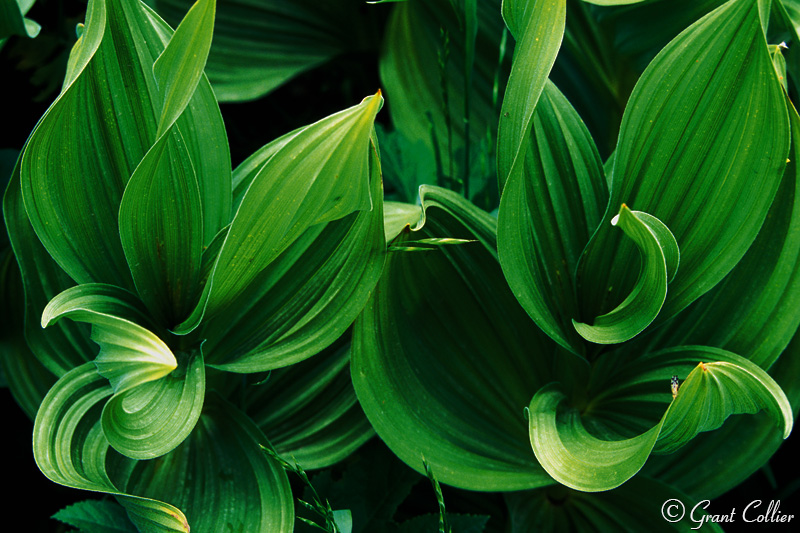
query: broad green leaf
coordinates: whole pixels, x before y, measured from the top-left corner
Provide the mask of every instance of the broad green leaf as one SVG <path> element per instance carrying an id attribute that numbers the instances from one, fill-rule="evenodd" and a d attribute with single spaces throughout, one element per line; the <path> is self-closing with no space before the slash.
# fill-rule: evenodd
<path id="1" fill-rule="evenodd" d="M 176 532 L 188 533 L 189 529 L 181 510 L 164 503 L 124 494 L 111 480 L 106 469 L 109 446 L 101 429 L 99 421 L 101 405 L 113 392 L 106 379 L 98 374 L 93 364 L 87 362 L 65 374 L 47 394 L 38 413 L 34 424 L 33 443 L 34 457 L 39 468 L 51 481 L 74 488 L 116 495 L 126 507 L 131 517 L 134 513 L 140 517 L 138 522 L 134 520 L 142 529 L 159 533 Z"/>
<path id="2" fill-rule="evenodd" d="M 187 438 L 200 417 L 205 393 L 205 369 L 201 353 L 183 354 L 181 365 L 177 371 L 155 381 L 150 381 L 117 393 L 105 404 L 101 418 L 104 434 L 113 448 L 124 455 L 136 459 L 150 459 L 164 455 L 176 447 Z"/>
<path id="3" fill-rule="evenodd" d="M 65 317 L 92 325 L 91 338 L 101 347 L 95 363 L 98 372 L 110 381 L 115 393 L 123 392 L 143 383 L 160 379 L 177 368 L 178 362 L 170 349 L 160 337 L 136 322 L 145 322 L 147 316 L 134 296 L 123 289 L 109 285 L 97 284 L 84 284 L 66 290 L 55 297 L 44 310 L 42 317 L 42 327 L 47 327 Z"/>
<path id="4" fill-rule="evenodd" d="M 783 436 L 776 432 L 773 420 L 762 411 L 756 415 L 731 417 L 719 430 L 700 434 L 687 446 L 670 455 L 658 455 L 651 457 L 641 473 L 659 478 L 699 498 L 713 499 L 738 485 L 767 463 L 783 442 Z M 800 411 L 800 386 L 796 378 L 800 369 L 800 336 L 796 336 L 768 372 L 782 388 L 791 403 L 795 419 Z"/>
<path id="5" fill-rule="evenodd" d="M 498 215 L 498 252 L 505 276 L 516 297 L 537 325 L 559 344 L 577 354 L 583 353 L 582 340 L 575 332 L 571 321 L 577 312 L 574 273 L 579 257 L 601 217 L 608 200 L 608 195 L 601 161 L 588 131 L 569 103 L 552 83 L 547 83 L 534 113 L 523 172 L 513 173 L 506 183 Z"/>
<path id="6" fill-rule="evenodd" d="M 459 194 L 434 187 L 421 187 L 421 200 L 426 217 L 414 230 L 404 229 L 396 242 L 401 245 L 407 239 L 446 237 L 479 241 L 455 246 L 444 246 L 428 253 L 390 253 L 380 282 L 355 325 L 351 358 L 353 384 L 362 407 L 379 436 L 400 459 L 419 472 L 423 455 L 442 482 L 476 490 L 517 490 L 551 483 L 526 448 L 524 420 L 521 414 L 531 391 L 550 380 L 551 367 L 547 361 L 557 350 L 552 342 L 532 326 L 505 283 L 494 250 L 495 219 L 466 202 Z"/>
<path id="7" fill-rule="evenodd" d="M 322 64 L 339 55 L 351 51 L 374 50 L 377 46 L 374 35 L 370 30 L 378 23 L 371 10 L 364 12 L 362 0 L 329 0 L 322 2 L 311 0 L 226 0 L 218 5 L 214 37 L 206 67 L 209 78 L 220 101 L 235 101 L 252 100 L 265 95 L 299 75 Z M 191 5 L 191 0 L 152 0 L 151 4 L 172 24 L 176 24 Z"/>
<path id="8" fill-rule="evenodd" d="M 237 211 L 241 201 L 250 185 L 266 162 L 274 155 L 282 149 L 292 138 L 303 129 L 302 127 L 283 135 L 267 144 L 252 154 L 247 158 L 233 171 L 232 178 L 233 210 Z"/>
<path id="9" fill-rule="evenodd" d="M 189 154 L 176 130 L 171 130 L 161 137 L 147 153 L 132 175 L 125 189 L 119 209 L 119 231 L 123 249 L 138 293 L 154 317 L 167 327 L 180 323 L 191 311 L 199 298 L 199 280 L 203 242 L 203 224 L 200 192 Z"/>
<path id="10" fill-rule="evenodd" d="M 350 342 L 344 338 L 311 359 L 287 367 L 271 371 L 265 383 L 257 385 L 245 385 L 241 392 L 247 414 L 270 439 L 275 451 L 282 457 L 291 458 L 307 470 L 322 468 L 338 462 L 348 456 L 375 434 L 356 399 L 350 378 L 349 356 Z"/>
<path id="11" fill-rule="evenodd" d="M 89 338 L 89 330 L 85 325 L 64 321 L 46 330 L 41 327 L 41 312 L 50 300 L 59 293 L 76 284 L 53 260 L 42 245 L 32 227 L 24 208 L 20 187 L 20 163 L 18 159 L 3 199 L 3 212 L 10 242 L 19 267 L 25 294 L 24 333 L 29 347 L 41 364 L 56 376 L 61 376 L 71 369 L 93 358 L 97 350 Z"/>
<path id="12" fill-rule="evenodd" d="M 641 349 L 645 351 L 659 347 L 693 344 L 716 346 L 741 354 L 766 369 L 776 360 L 794 335 L 800 323 L 800 316 L 794 311 L 800 302 L 800 275 L 800 183 L 796 161 L 800 158 L 800 118 L 793 106 L 789 107 L 792 126 L 792 147 L 781 185 L 762 229 L 751 247 L 740 262 L 723 281 L 652 335 L 642 340 Z"/>
<path id="13" fill-rule="evenodd" d="M 286 366 L 316 354 L 341 336 L 360 312 L 378 280 L 383 266 L 385 252 L 382 212 L 382 194 L 378 156 L 373 144 L 370 149 L 369 162 L 372 210 L 356 212 L 336 221 L 314 225 L 308 229 L 265 269 L 256 276 L 248 291 L 241 294 L 226 310 L 210 321 L 204 331 L 208 341 L 204 347 L 207 363 L 221 369 L 240 372 L 255 372 Z"/>
<path id="14" fill-rule="evenodd" d="M 598 429 L 590 432 L 578 411 L 566 405 L 567 397 L 556 382 L 546 385 L 535 394 L 529 406 L 529 427 L 532 446 L 538 460 L 551 476 L 564 485 L 581 491 L 601 491 L 617 487 L 632 477 L 640 470 L 651 453 L 670 453 L 682 447 L 700 432 L 713 430 L 721 426 L 730 415 L 766 411 L 776 424 L 784 439 L 790 433 L 793 421 L 792 409 L 780 386 L 764 371 L 749 361 L 726 351 L 707 347 L 681 347 L 645 357 L 625 370 L 618 383 L 603 389 L 593 400 L 602 414 L 605 402 L 611 408 L 619 401 L 655 402 L 658 394 L 641 392 L 643 384 L 660 382 L 668 384 L 667 372 L 674 370 L 678 375 L 695 361 L 700 361 L 688 375 L 658 423 L 643 433 L 626 438 L 607 425 L 605 438 L 596 436 Z"/>
<path id="15" fill-rule="evenodd" d="M 280 533 L 291 533 L 294 520 L 293 498 L 286 474 L 277 462 L 263 453 L 262 446 L 268 446 L 266 438 L 245 415 L 213 393 L 208 397 L 197 425 L 188 438 L 175 450 L 153 461 L 136 461 L 117 456 L 112 474 L 114 481 L 128 493 L 141 495 L 169 502 L 184 511 L 192 532 L 214 533 L 231 529 L 235 531 L 260 531 Z"/>
<path id="16" fill-rule="evenodd" d="M 305 128 L 291 139 L 280 151 L 268 159 L 251 183 L 231 224 L 203 297 L 191 316 L 175 330 L 187 333 L 195 328 L 206 313 L 210 318 L 244 294 L 261 272 L 311 226 L 333 221 L 357 211 L 368 211 L 372 208 L 369 180 L 370 137 L 373 122 L 383 100 L 379 92 L 375 95 L 364 99 L 360 104 L 326 118 Z"/>
<path id="17" fill-rule="evenodd" d="M 211 45 L 216 7 L 216 0 L 197 0 L 181 22 L 164 50 L 154 62 L 153 71 L 158 88 L 161 104 L 161 110 L 158 123 L 157 138 L 167 132 L 188 105 L 201 78 Z"/>
<path id="18" fill-rule="evenodd" d="M 560 485 L 506 495 L 511 524 L 510 533 L 526 533 L 533 530 L 543 530 L 557 532 L 596 532 L 613 530 L 666 532 L 685 531 L 702 526 L 703 530 L 722 532 L 721 527 L 717 523 L 709 521 L 708 513 L 701 507 L 691 513 L 698 500 L 657 479 L 637 476 L 622 486 L 611 491 L 587 493 L 573 490 Z M 665 508 L 670 504 L 685 506 L 686 513 L 680 517 L 680 507 L 672 509 Z"/>
<path id="19" fill-rule="evenodd" d="M 678 245 L 669 229 L 658 219 L 646 213 L 631 210 L 623 203 L 619 213 L 611 221 L 611 225 L 620 227 L 636 244 L 641 254 L 641 263 L 639 277 L 636 284 L 626 299 L 610 312 L 595 318 L 591 325 L 572 320 L 574 327 L 581 336 L 589 341 L 601 344 L 621 343 L 634 337 L 644 330 L 657 316 L 667 296 L 668 281 L 673 278 L 677 271 L 680 255 Z"/>
<path id="20" fill-rule="evenodd" d="M 130 175 L 154 142 L 160 106 L 153 65 L 169 39 L 170 31 L 155 15 L 139 2 L 128 2 L 93 0 L 89 9 L 89 24 L 71 57 L 68 84 L 43 118 L 30 138 L 21 163 L 21 186 L 31 223 L 45 247 L 64 270 L 78 282 L 105 282 L 132 289 L 133 281 L 126 264 L 117 227 L 117 216 L 123 191 Z M 230 161 L 220 114 L 208 83 L 202 79 L 193 98 L 176 124 L 189 151 L 198 179 L 203 208 L 204 242 L 208 242 L 229 219 L 230 199 Z"/>
<path id="21" fill-rule="evenodd" d="M 621 303 L 635 284 L 636 269 L 629 268 L 636 254 L 632 246 L 611 229 L 609 223 L 618 204 L 625 203 L 655 216 L 670 228 L 681 249 L 681 267 L 672 283 L 657 324 L 673 316 L 720 281 L 740 261 L 763 224 L 784 170 L 790 138 L 784 95 L 768 53 L 756 2 L 735 0 L 713 11 L 678 36 L 655 58 L 638 82 L 627 106 L 614 159 L 609 209 L 581 260 L 578 271 L 581 318 L 604 314 Z"/>
<path id="22" fill-rule="evenodd" d="M 524 164 L 534 112 L 563 39 L 566 14 L 566 0 L 536 0 L 532 2 L 524 2 L 520 0 L 504 0 L 502 7 L 503 18 L 516 41 L 514 58 L 503 101 L 498 129 L 498 145 L 497 154 L 498 176 L 501 192 L 512 172 L 521 172 Z"/>

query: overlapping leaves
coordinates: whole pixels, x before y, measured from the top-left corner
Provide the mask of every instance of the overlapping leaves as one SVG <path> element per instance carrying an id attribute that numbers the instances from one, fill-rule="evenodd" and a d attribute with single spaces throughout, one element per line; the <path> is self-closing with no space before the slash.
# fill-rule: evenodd
<path id="1" fill-rule="evenodd" d="M 62 377 L 45 398 L 35 425 L 37 461 L 45 474 L 61 484 L 116 494 L 138 527 L 185 531 L 189 526 L 178 507 L 221 511 L 188 517 L 194 529 L 213 531 L 230 525 L 257 530 L 287 530 L 293 516 L 284 472 L 260 452 L 266 442 L 252 421 L 224 407 L 224 422 L 212 421 L 217 403 L 208 404 L 203 341 L 210 335 L 209 352 L 217 367 L 249 373 L 284 366 L 316 354 L 340 337 L 363 305 L 381 270 L 384 250 L 380 166 L 371 126 L 382 103 L 380 92 L 357 105 L 302 129 L 237 183 L 246 183 L 231 218 L 232 184 L 227 144 L 217 104 L 203 71 L 210 45 L 216 4 L 213 0 L 198 0 L 174 33 L 149 8 L 134 0 L 95 0 L 89 4 L 86 27 L 72 54 L 63 91 L 32 134 L 5 197 L 4 211 L 26 284 L 29 320 L 49 302 L 41 321 L 47 330 L 31 334 L 31 345 L 45 364 Z M 359 410 L 353 410 L 353 396 L 323 374 L 309 383 L 345 402 L 296 436 L 296 423 L 281 438 L 291 451 L 303 449 L 311 462 L 324 464 L 355 449 L 330 450 L 337 438 L 356 436 L 355 447 L 371 434 Z M 211 492 L 178 490 L 166 479 L 182 479 L 184 469 L 217 479 Z M 93 363 L 75 364 L 95 357 L 84 330 L 68 325 L 87 321 L 100 351 Z M 163 480 L 152 472 L 147 459 L 166 463 Z M 331 419 L 346 421 L 342 435 L 326 428 Z M 219 467 L 216 458 L 230 455 L 231 466 Z M 312 268 L 295 272 L 290 268 L 298 261 Z M 73 464 L 53 457 L 66 454 L 77 459 Z M 216 379 L 216 386 L 229 393 L 233 388 Z M 184 454 L 199 458 L 196 464 L 186 464 Z M 233 473 L 250 471 L 250 482 Z M 220 471 L 238 480 L 234 487 Z M 342 376 L 340 364 L 330 375 Z"/>

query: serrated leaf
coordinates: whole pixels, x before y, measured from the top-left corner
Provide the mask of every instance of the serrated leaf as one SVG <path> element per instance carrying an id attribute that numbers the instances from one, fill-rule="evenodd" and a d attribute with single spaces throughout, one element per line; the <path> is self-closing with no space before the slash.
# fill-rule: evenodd
<path id="1" fill-rule="evenodd" d="M 59 511 L 52 517 L 62 522 L 83 531 L 90 531 L 94 533 L 134 533 L 138 531 L 130 520 L 124 507 L 111 500 L 86 500 L 75 503 Z"/>

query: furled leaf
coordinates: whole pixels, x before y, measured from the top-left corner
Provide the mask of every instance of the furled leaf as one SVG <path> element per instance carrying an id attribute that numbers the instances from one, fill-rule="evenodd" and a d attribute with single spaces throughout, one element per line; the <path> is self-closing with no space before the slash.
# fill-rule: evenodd
<path id="1" fill-rule="evenodd" d="M 677 396 L 667 408 L 659 422 L 650 429 L 627 439 L 606 424 L 606 437 L 602 438 L 589 431 L 579 412 L 566 406 L 567 397 L 555 382 L 542 387 L 533 398 L 529 407 L 529 427 L 532 446 L 539 462 L 557 481 L 576 490 L 601 491 L 617 487 L 632 477 L 640 470 L 651 453 L 671 453 L 684 445 L 700 432 L 718 428 L 731 415 L 767 411 L 785 439 L 791 430 L 793 419 L 791 407 L 783 391 L 767 373 L 749 361 L 724 350 L 704 347 L 681 347 L 645 357 L 624 371 L 618 382 L 602 391 L 593 399 L 603 410 L 603 401 L 612 406 L 621 401 L 655 402 L 659 396 L 640 392 L 643 385 L 669 381 L 667 373 L 674 372 L 679 376 L 694 362 L 699 361 L 680 386 Z"/>
<path id="2" fill-rule="evenodd" d="M 695 344 L 715 346 L 745 355 L 752 361 L 766 369 L 778 358 L 797 330 L 800 318 L 796 312 L 800 295 L 800 195 L 797 161 L 800 157 L 800 118 L 791 104 L 789 108 L 792 127 L 792 147 L 781 185 L 762 229 L 751 247 L 740 262 L 722 282 L 665 325 L 643 340 L 639 349 L 645 351 L 668 346 Z"/>
<path id="3" fill-rule="evenodd" d="M 262 371 L 286 366 L 316 354 L 336 340 L 353 322 L 371 293 L 382 271 L 385 253 L 379 160 L 375 147 L 369 149 L 369 164 L 372 210 L 353 213 L 341 219 L 312 226 L 301 235 L 266 268 L 255 277 L 249 290 L 240 294 L 227 310 L 208 322 L 204 331 L 209 340 L 204 347 L 208 364 L 231 371 L 246 372 Z"/>
<path id="4" fill-rule="evenodd" d="M 41 27 L 38 23 L 24 16 L 28 12 L 35 2 L 35 0 L 4 0 L 0 5 L 0 48 L 7 38 L 12 35 L 19 35 L 27 37 L 34 38 L 39 34 Z"/>
<path id="5" fill-rule="evenodd" d="M 122 198 L 119 213 L 119 231 L 123 249 L 138 293 L 151 312 L 166 328 L 179 323 L 190 313 L 199 297 L 199 280 L 203 239 L 203 224 L 200 191 L 188 151 L 176 131 L 169 131 L 145 155 L 129 180 Z"/>
<path id="6" fill-rule="evenodd" d="M 20 163 L 18 159 L 3 198 L 3 212 L 10 242 L 20 269 L 25 295 L 24 335 L 29 347 L 41 364 L 56 376 L 61 376 L 74 367 L 92 359 L 96 353 L 96 349 L 89 339 L 89 332 L 86 325 L 65 321 L 45 330 L 41 326 L 41 313 L 49 301 L 59 293 L 75 285 L 74 281 L 59 267 L 41 244 L 31 225 L 24 207 L 20 186 Z"/>
<path id="7" fill-rule="evenodd" d="M 665 481 L 696 497 L 713 499 L 741 483 L 767 463 L 784 441 L 783 436 L 775 431 L 774 421 L 763 411 L 755 415 L 731 417 L 719 430 L 698 434 L 689 446 L 684 447 L 672 454 L 652 456 L 643 469 L 642 473 Z M 800 369 L 800 336 L 796 336 L 768 372 L 784 391 L 791 404 L 795 418 L 800 410 L 800 385 L 796 378 Z"/>
<path id="8" fill-rule="evenodd" d="M 521 172 L 524 164 L 534 112 L 563 39 L 566 13 L 566 0 L 537 0 L 533 2 L 525 2 L 518 0 L 504 0 L 502 8 L 503 17 L 507 26 L 516 40 L 515 54 L 501 110 L 501 116 L 498 128 L 498 177 L 501 191 L 512 172 Z"/>
<path id="9" fill-rule="evenodd" d="M 571 320 L 577 313 L 574 273 L 581 253 L 599 222 L 608 200 L 608 195 L 601 161 L 588 131 L 569 103 L 552 83 L 547 83 L 534 113 L 523 172 L 513 173 L 506 183 L 498 215 L 498 252 L 505 276 L 520 303 L 537 325 L 559 344 L 579 355 L 583 352 L 582 341 L 575 332 Z"/>
<path id="10" fill-rule="evenodd" d="M 311 226 L 333 221 L 357 211 L 368 211 L 373 208 L 370 195 L 370 136 L 374 119 L 382 103 L 380 92 L 364 99 L 360 104 L 330 116 L 302 130 L 265 163 L 251 183 L 243 198 L 229 230 L 203 297 L 193 313 L 176 331 L 185 333 L 195 328 L 206 313 L 211 318 L 244 294 L 259 275 L 269 265 Z"/>
<path id="11" fill-rule="evenodd" d="M 631 245 L 612 231 L 608 222 L 620 203 L 627 203 L 658 218 L 669 227 L 681 248 L 681 267 L 672 283 L 657 324 L 669 319 L 720 281 L 740 260 L 754 240 L 765 219 L 784 170 L 789 143 L 788 117 L 783 92 L 769 56 L 756 2 L 735 0 L 713 11 L 675 38 L 650 64 L 631 95 L 622 124 L 613 167 L 609 209 L 580 262 L 578 272 L 581 319 L 601 315 L 620 304 L 634 286 L 637 270 L 629 267 L 636 254 Z"/>
<path id="12" fill-rule="evenodd" d="M 199 421 L 189 437 L 175 450 L 153 461 L 135 461 L 119 457 L 112 475 L 117 484 L 131 494 L 145 494 L 152 498 L 167 501 L 184 510 L 192 532 L 245 531 L 291 532 L 294 521 L 293 501 L 287 476 L 279 464 L 262 452 L 262 446 L 268 445 L 266 438 L 245 415 L 214 394 L 208 397 Z"/>
<path id="13" fill-rule="evenodd" d="M 205 370 L 202 355 L 197 353 L 184 357 L 179 370 L 158 380 L 147 382 L 117 393 L 104 406 L 101 419 L 104 434 L 113 448 L 124 455 L 136 459 L 150 459 L 161 456 L 171 451 L 188 437 L 200 417 L 205 398 Z"/>
<path id="14" fill-rule="evenodd" d="M 54 298 L 45 309 L 42 316 L 42 327 L 47 327 L 65 317 L 92 325 L 92 339 L 101 347 L 95 363 L 99 373 L 110 381 L 115 393 L 123 392 L 143 383 L 157 380 L 173 371 L 178 365 L 174 355 L 161 338 L 138 323 L 145 314 L 137 307 L 135 297 L 123 289 L 111 285 L 95 284 L 85 284 L 68 289 Z"/>
<path id="15" fill-rule="evenodd" d="M 359 401 L 379 436 L 406 464 L 421 472 L 423 454 L 443 483 L 479 490 L 511 490 L 537 486 L 551 482 L 524 447 L 525 431 L 521 412 L 531 391 L 548 381 L 551 370 L 546 361 L 555 351 L 555 345 L 530 324 L 529 318 L 516 302 L 502 276 L 494 247 L 495 219 L 471 205 L 456 193 L 433 187 L 420 188 L 425 218 L 412 231 L 407 226 L 396 241 L 401 245 L 407 239 L 446 237 L 467 239 L 479 242 L 443 247 L 428 253 L 390 253 L 381 281 L 355 325 L 351 360 L 353 381 Z"/>
<path id="16" fill-rule="evenodd" d="M 158 533 L 188 532 L 189 528 L 181 511 L 165 503 L 125 494 L 119 491 L 108 475 L 106 462 L 109 446 L 100 427 L 99 418 L 102 404 L 113 392 L 106 379 L 98 374 L 93 364 L 86 363 L 65 374 L 47 394 L 38 413 L 34 424 L 33 443 L 34 457 L 39 468 L 51 481 L 74 488 L 116 495 L 128 510 L 130 516 L 141 528 Z"/>
<path id="17" fill-rule="evenodd" d="M 677 270 L 680 256 L 678 245 L 669 229 L 658 219 L 646 213 L 632 211 L 623 203 L 619 213 L 611 221 L 611 225 L 620 227 L 636 244 L 640 251 L 641 259 L 639 278 L 635 286 L 625 300 L 610 312 L 595 318 L 592 325 L 573 321 L 574 327 L 581 336 L 589 341 L 601 344 L 621 343 L 630 339 L 642 332 L 657 316 L 667 296 L 667 285 L 669 280 L 673 278 Z"/>
<path id="18" fill-rule="evenodd" d="M 216 8 L 216 0 L 197 0 L 180 23 L 164 49 L 153 65 L 153 73 L 157 84 L 161 107 L 156 136 L 158 138 L 169 130 L 188 105 L 202 76 L 211 45 Z"/>
<path id="19" fill-rule="evenodd" d="M 117 225 L 117 217 L 124 187 L 136 167 L 155 140 L 160 104 L 153 64 L 169 39 L 170 31 L 154 14 L 139 2 L 93 0 L 89 8 L 88 26 L 71 57 L 65 88 L 43 118 L 30 138 L 21 162 L 21 186 L 31 224 L 47 250 L 67 273 L 78 282 L 103 282 L 133 289 L 133 282 L 125 261 Z M 184 139 L 197 175 L 203 209 L 204 242 L 208 242 L 229 219 L 230 197 L 230 164 L 224 130 L 217 105 L 208 83 L 202 78 L 194 95 L 177 122 L 178 131 L 186 133 Z"/>

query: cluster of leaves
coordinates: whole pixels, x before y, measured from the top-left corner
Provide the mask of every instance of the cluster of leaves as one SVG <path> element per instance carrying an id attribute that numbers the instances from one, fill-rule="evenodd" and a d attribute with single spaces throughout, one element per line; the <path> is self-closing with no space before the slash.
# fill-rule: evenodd
<path id="1" fill-rule="evenodd" d="M 502 494 L 508 530 L 637 528 L 660 520 L 663 501 L 713 499 L 741 482 L 770 459 L 790 432 L 800 404 L 798 332 L 800 295 L 800 119 L 792 101 L 800 74 L 800 4 L 792 0 L 463 0 L 399 1 L 371 7 L 355 0 L 330 1 L 90 0 L 58 96 L 32 132 L 13 169 L 2 204 L 9 240 L 3 259 L 4 299 L 24 302 L 24 321 L 4 329 L 3 371 L 19 405 L 34 418 L 34 457 L 43 474 L 58 483 L 115 497 L 66 509 L 58 518 L 87 531 L 116 524 L 133 531 L 292 531 L 296 525 L 291 473 L 298 496 L 297 526 L 333 531 L 484 531 L 489 516 L 448 515 L 441 486 Z M 355 105 L 275 138 L 234 168 L 218 102 L 258 99 L 342 53 L 379 46 L 381 89 Z M 406 517 L 398 508 L 424 474 L 430 479 L 440 513 Z M 21 2 L 0 30 L 33 36 Z M 376 434 L 402 464 L 362 445 Z M 386 94 L 388 114 L 376 124 Z"/>

